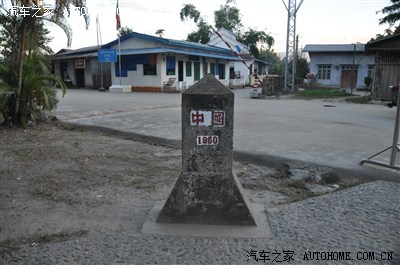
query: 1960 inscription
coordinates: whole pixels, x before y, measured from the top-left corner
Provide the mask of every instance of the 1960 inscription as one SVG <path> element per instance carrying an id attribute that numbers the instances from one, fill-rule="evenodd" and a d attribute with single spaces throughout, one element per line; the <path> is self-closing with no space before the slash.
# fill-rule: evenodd
<path id="1" fill-rule="evenodd" d="M 211 145 L 218 145 L 219 143 L 219 137 L 214 135 L 210 136 L 197 136 L 197 138 L 196 142 L 198 146 Z"/>

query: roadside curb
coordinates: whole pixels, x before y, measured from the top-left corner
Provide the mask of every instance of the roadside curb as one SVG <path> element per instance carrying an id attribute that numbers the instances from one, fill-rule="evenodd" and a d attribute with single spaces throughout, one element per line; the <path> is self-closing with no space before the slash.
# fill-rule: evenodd
<path id="1" fill-rule="evenodd" d="M 371 166 L 366 167 L 366 166 L 355 165 L 356 168 L 349 168 L 333 167 L 329 165 L 324 165 L 312 163 L 300 160 L 295 160 L 288 158 L 267 154 L 260 154 L 247 152 L 238 150 L 233 150 L 233 159 L 236 161 L 250 163 L 262 166 L 276 168 L 280 166 L 284 163 L 299 163 L 312 165 L 318 167 L 328 167 L 333 169 L 341 176 L 345 178 L 355 179 L 359 179 L 367 181 L 375 181 L 380 180 L 396 182 L 400 182 L 400 174 L 397 172 L 385 169 L 381 169 Z M 145 142 L 149 144 L 158 145 L 174 148 L 181 149 L 181 140 L 174 140 L 124 131 L 96 125 L 81 124 L 76 122 L 66 121 L 57 121 L 56 124 L 60 124 L 71 128 L 103 133 L 110 136 L 137 141 Z"/>

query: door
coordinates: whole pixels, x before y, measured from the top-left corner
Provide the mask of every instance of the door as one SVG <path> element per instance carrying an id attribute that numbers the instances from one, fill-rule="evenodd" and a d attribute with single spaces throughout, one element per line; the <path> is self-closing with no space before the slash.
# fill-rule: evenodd
<path id="1" fill-rule="evenodd" d="M 76 83 L 77 87 L 85 87 L 85 78 L 84 69 L 77 69 L 75 70 L 76 72 Z"/>
<path id="2" fill-rule="evenodd" d="M 200 80 L 200 62 L 194 62 L 194 80 L 196 81 Z"/>
<path id="3" fill-rule="evenodd" d="M 235 79 L 236 77 L 236 76 L 235 72 L 234 67 L 230 67 L 230 75 L 229 73 L 230 79 Z"/>
<path id="4" fill-rule="evenodd" d="M 178 61 L 178 81 L 183 81 L 184 79 L 184 72 L 183 65 L 183 61 Z"/>
<path id="5" fill-rule="evenodd" d="M 357 87 L 357 83 L 358 67 L 356 64 L 353 69 L 353 65 L 342 65 L 341 68 L 341 76 L 340 87 L 343 88 L 351 88 L 351 87 L 355 88 Z"/>

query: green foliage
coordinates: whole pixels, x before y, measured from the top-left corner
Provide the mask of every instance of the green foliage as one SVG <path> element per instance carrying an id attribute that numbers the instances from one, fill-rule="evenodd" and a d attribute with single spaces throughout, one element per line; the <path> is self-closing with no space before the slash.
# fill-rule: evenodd
<path id="1" fill-rule="evenodd" d="M 393 25 L 398 21 L 400 21 L 400 0 L 391 0 L 392 4 L 392 5 L 386 7 L 381 10 L 382 13 L 387 15 L 385 17 L 381 18 L 379 24 L 386 24 Z"/>
<path id="2" fill-rule="evenodd" d="M 221 5 L 219 10 L 214 11 L 214 20 L 216 29 L 224 28 L 234 33 L 238 41 L 248 46 L 252 55 L 260 60 L 260 48 L 262 49 L 265 44 L 269 50 L 272 48 L 275 39 L 263 31 L 258 31 L 250 28 L 242 34 L 239 29 L 242 27 L 240 10 L 234 6 L 236 0 L 226 0 L 225 5 Z M 180 17 L 181 21 L 193 20 L 198 29 L 188 34 L 187 41 L 206 44 L 210 39 L 211 29 L 201 14 L 193 4 L 185 4 L 180 12 Z"/>
<path id="3" fill-rule="evenodd" d="M 229 0 L 227 0 L 225 4 L 226 5 L 221 5 L 219 10 L 215 11 L 214 14 L 215 27 L 218 29 L 220 28 L 224 28 L 230 31 L 235 32 L 236 32 L 243 26 L 241 22 L 241 17 L 239 9 L 233 5 L 229 5 L 232 4 L 230 3 L 235 4 L 235 1 Z"/>
<path id="4" fill-rule="evenodd" d="M 283 75 L 284 73 L 284 66 L 283 62 L 279 56 L 275 53 L 273 49 L 267 49 L 269 50 L 263 49 L 261 49 L 260 52 L 260 59 L 267 62 L 271 64 L 270 68 L 269 69 L 269 74 L 272 75 Z"/>
<path id="5" fill-rule="evenodd" d="M 296 74 L 296 78 L 303 80 L 306 78 L 307 72 L 308 74 L 310 70 L 309 63 L 306 58 L 299 58 L 297 59 Z"/>
<path id="6" fill-rule="evenodd" d="M 188 41 L 205 44 L 205 43 L 209 42 L 210 38 L 210 29 L 208 25 L 202 20 L 200 20 L 197 25 L 198 27 L 197 31 L 194 31 L 189 34 L 188 33 L 187 40 Z"/>
<path id="7" fill-rule="evenodd" d="M 266 43 L 268 51 L 273 46 L 274 42 L 274 38 L 269 35 L 265 32 L 252 29 L 249 28 L 249 29 L 242 34 L 241 33 L 237 34 L 237 40 L 242 43 L 249 47 L 250 51 L 250 52 L 255 58 L 260 59 L 261 57 L 259 47 L 263 47 L 264 43 L 265 45 Z"/>
<path id="8" fill-rule="evenodd" d="M 320 89 L 320 85 L 316 79 L 308 79 L 308 82 L 306 83 L 304 88 L 307 89 L 315 90 Z"/>
<path id="9" fill-rule="evenodd" d="M 154 33 L 157 35 L 161 38 L 163 37 L 164 33 L 165 30 L 163 29 L 159 29 Z"/>
<path id="10" fill-rule="evenodd" d="M 51 95 L 51 91 L 48 91 L 43 79 L 39 81 L 32 79 L 28 82 L 27 78 L 24 73 L 28 62 L 26 58 L 31 58 L 32 53 L 38 53 L 38 47 L 46 43 L 46 38 L 44 43 L 40 44 L 42 39 L 41 34 L 48 35 L 43 26 L 43 20 L 49 21 L 56 24 L 63 30 L 67 37 L 67 46 L 71 46 L 72 36 L 72 31 L 68 23 L 65 18 L 70 15 L 70 5 L 81 8 L 86 8 L 86 0 L 56 0 L 51 8 L 52 15 L 46 18 L 45 13 L 48 9 L 45 4 L 38 0 L 10 0 L 11 6 L 39 7 L 38 12 L 34 9 L 29 9 L 30 14 L 16 19 L 12 25 L 11 30 L 0 32 L 1 40 L 7 39 L 11 35 L 16 38 L 15 45 L 13 43 L 12 48 L 16 53 L 6 55 L 2 67 L 9 68 L 2 72 L 12 69 L 16 70 L 17 80 L 16 84 L 6 82 L 4 75 L 0 78 L 2 85 L 1 91 L 7 90 L 7 96 L 2 97 L 2 105 L 6 105 L 2 111 L 4 117 L 11 115 L 12 121 L 7 118 L 5 122 L 11 122 L 15 124 L 19 124 L 26 125 L 27 119 L 33 119 L 35 115 L 36 105 L 44 109 L 50 109 L 54 102 L 47 95 Z M 3 0 L 0 3 L 0 14 L 8 16 L 13 16 Z M 88 29 L 89 23 L 89 15 L 84 13 L 83 17 L 85 21 L 86 29 Z M 41 93 L 33 93 L 30 89 L 38 90 L 37 84 L 42 84 Z M 54 77 L 44 75 L 40 77 L 58 82 Z M 13 94 L 9 96 L 10 88 Z M 41 99 L 39 95 L 46 95 Z M 15 109 L 10 109 L 10 106 Z M 31 96 L 36 98 L 29 98 Z"/>
<path id="11" fill-rule="evenodd" d="M 197 30 L 192 32 L 188 34 L 187 38 L 187 42 L 188 41 L 205 44 L 206 43 L 210 40 L 209 35 L 210 37 L 210 29 L 209 25 L 205 22 L 204 18 L 202 18 L 200 13 L 197 9 L 193 4 L 185 4 L 180 13 L 181 22 L 182 21 L 189 20 L 189 19 L 193 20 L 196 24 L 197 26 Z"/>
<path id="12" fill-rule="evenodd" d="M 366 86 L 367 90 L 369 90 L 373 80 L 371 76 L 366 76 L 364 79 L 364 83 Z"/>
<path id="13" fill-rule="evenodd" d="M 18 116 L 21 122 L 25 127 L 29 120 L 35 122 L 41 119 L 46 111 L 52 111 L 58 102 L 54 83 L 58 84 L 62 89 L 64 95 L 66 91 L 66 86 L 58 76 L 51 74 L 49 60 L 41 55 L 33 53 L 26 57 L 23 67 L 24 73 L 22 83 L 20 110 L 19 111 Z M 6 123 L 11 122 L 12 124 L 11 118 L 14 114 L 15 101 L 17 82 L 17 75 L 14 68 L 10 65 L 3 65 L 0 66 L 0 102 L 1 112 Z"/>
<path id="14" fill-rule="evenodd" d="M 133 32 L 133 30 L 129 27 L 127 26 L 123 26 L 125 27 L 120 27 L 118 31 L 118 36 L 121 37 L 125 35 Z"/>
<path id="15" fill-rule="evenodd" d="M 379 25 L 385 24 L 389 24 L 390 28 L 386 29 L 384 34 L 377 34 L 373 39 L 372 37 L 370 41 L 374 41 L 382 39 L 388 36 L 397 35 L 395 34 L 400 34 L 400 23 L 396 26 L 396 22 L 400 21 L 400 0 L 391 0 L 392 4 L 392 5 L 384 7 L 383 9 L 375 13 L 379 14 L 378 13 L 386 14 L 386 16 L 385 16 L 379 20 Z M 390 29 L 394 26 L 394 30 Z"/>
<path id="16" fill-rule="evenodd" d="M 1 24 L 0 29 L 0 45 L 2 48 L 0 52 L 6 59 L 6 63 L 12 63 L 16 64 L 18 62 L 19 54 L 19 48 L 21 41 L 21 36 L 20 31 L 21 27 L 22 19 L 23 18 L 15 16 L 11 16 L 4 14 L 0 14 L 0 20 Z M 53 53 L 52 49 L 48 45 L 53 38 L 49 37 L 50 31 L 44 27 L 44 23 L 42 20 L 36 19 L 31 21 L 27 24 L 26 41 L 25 51 L 29 54 L 33 52 L 39 52 L 45 54 L 49 54 Z"/>
<path id="17" fill-rule="evenodd" d="M 180 15 L 181 21 L 192 19 L 195 22 L 193 23 L 197 23 L 201 17 L 200 13 L 197 9 L 193 4 L 186 4 L 181 10 Z"/>
<path id="18" fill-rule="evenodd" d="M 344 91 L 339 90 L 335 89 L 315 89 L 313 90 L 305 90 L 301 91 L 298 93 L 298 97 L 303 98 L 313 99 L 320 98 L 327 98 L 344 97 L 351 96 L 351 94 Z"/>

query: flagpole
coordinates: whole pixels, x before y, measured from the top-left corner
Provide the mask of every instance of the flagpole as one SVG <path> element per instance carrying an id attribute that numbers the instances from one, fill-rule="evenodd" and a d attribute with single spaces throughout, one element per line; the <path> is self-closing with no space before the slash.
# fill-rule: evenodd
<path id="1" fill-rule="evenodd" d="M 99 50 L 102 44 L 100 26 L 99 16 L 98 13 L 96 18 L 97 32 L 97 49 Z M 101 84 L 99 90 L 101 92 L 105 92 L 103 81 L 103 63 L 101 62 L 97 64 L 101 65 L 100 66 L 100 76 Z M 98 72 L 99 74 L 99 71 Z"/>
<path id="2" fill-rule="evenodd" d="M 119 81 L 120 85 L 122 85 L 122 81 L 121 64 L 121 54 L 120 37 L 119 31 L 121 24 L 120 26 L 120 21 L 119 4 L 119 0 L 117 0 L 116 8 L 116 12 L 117 28 L 118 41 L 118 45 L 119 63 Z"/>
<path id="3" fill-rule="evenodd" d="M 122 85 L 122 81 L 121 76 L 122 78 L 121 67 L 121 52 L 120 41 L 120 37 L 118 34 L 118 41 L 119 57 L 119 79 L 120 85 Z"/>

